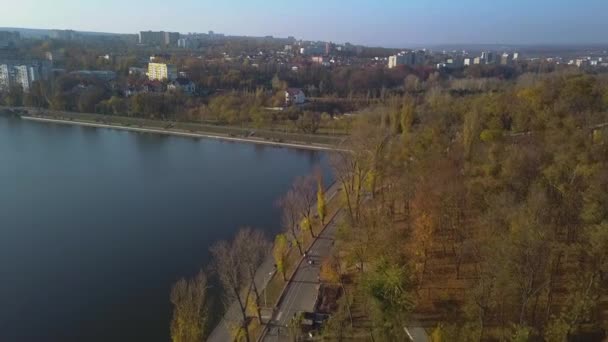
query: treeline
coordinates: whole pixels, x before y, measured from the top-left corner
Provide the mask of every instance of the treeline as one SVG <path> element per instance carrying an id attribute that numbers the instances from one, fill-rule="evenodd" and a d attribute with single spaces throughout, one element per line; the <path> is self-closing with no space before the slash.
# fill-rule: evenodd
<path id="1" fill-rule="evenodd" d="M 252 92 L 246 91 L 234 91 L 220 92 L 208 97 L 190 96 L 179 91 L 169 91 L 160 93 L 142 92 L 126 98 L 118 89 L 95 79 L 64 75 L 51 82 L 34 82 L 29 93 L 24 93 L 20 87 L 14 87 L 4 94 L 0 94 L 0 104 L 13 107 L 22 106 L 52 110 L 102 114 L 177 121 L 212 123 L 212 124 L 249 126 L 257 128 L 273 128 L 315 134 L 322 128 L 342 132 L 350 121 L 346 118 L 336 119 L 341 112 L 339 105 L 325 104 L 311 104 L 301 107 L 288 107 L 283 110 L 269 110 L 268 107 L 281 107 L 285 100 L 284 90 L 286 85 L 282 82 L 274 90 L 266 90 L 259 88 Z"/>
<path id="2" fill-rule="evenodd" d="M 601 340 L 608 328 L 608 144 L 606 136 L 608 124 L 608 78 L 574 73 L 554 73 L 545 75 L 524 75 L 496 90 L 474 94 L 455 94 L 442 87 L 390 99 L 385 104 L 360 113 L 346 147 L 353 152 L 334 154 L 332 164 L 342 189 L 343 203 L 348 215 L 340 231 L 336 254 L 328 263 L 348 286 L 340 307 L 323 329 L 326 340 L 349 340 L 400 341 L 408 339 L 404 327 L 422 323 L 432 334 L 433 341 L 565 341 L 570 339 Z"/>

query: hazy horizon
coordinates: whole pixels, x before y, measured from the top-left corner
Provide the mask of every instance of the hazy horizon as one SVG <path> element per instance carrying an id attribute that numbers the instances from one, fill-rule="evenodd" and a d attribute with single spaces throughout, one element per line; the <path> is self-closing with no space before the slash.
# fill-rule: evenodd
<path id="1" fill-rule="evenodd" d="M 605 44 L 608 25 L 601 14 L 608 12 L 608 2 L 596 0 L 589 1 L 583 6 L 572 7 L 570 2 L 541 0 L 531 3 L 521 0 L 516 0 L 506 3 L 489 3 L 473 0 L 464 0 L 457 3 L 443 0 L 427 3 L 410 1 L 402 3 L 390 0 L 368 1 L 354 0 L 347 4 L 334 0 L 312 0 L 305 3 L 255 0 L 249 1 L 228 0 L 224 2 L 184 0 L 178 2 L 95 0 L 84 3 L 74 0 L 65 0 L 41 3 L 35 0 L 5 3 L 4 8 L 11 15 L 3 19 L 2 26 L 41 29 L 71 29 L 81 31 L 117 33 L 134 33 L 147 30 L 177 31 L 182 33 L 215 31 L 226 35 L 293 37 L 305 40 L 316 40 L 398 48 L 406 46 L 472 44 L 476 45 L 491 44 L 516 45 L 549 44 Z"/>

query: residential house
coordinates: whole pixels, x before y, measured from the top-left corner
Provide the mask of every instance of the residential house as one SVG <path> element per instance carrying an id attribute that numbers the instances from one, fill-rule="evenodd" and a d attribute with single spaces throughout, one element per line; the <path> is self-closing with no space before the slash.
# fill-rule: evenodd
<path id="1" fill-rule="evenodd" d="M 144 93 L 161 93 L 165 92 L 165 85 L 159 80 L 149 80 L 144 83 L 142 89 Z"/>
<path id="2" fill-rule="evenodd" d="M 305 103 L 306 99 L 304 92 L 301 89 L 297 88 L 290 88 L 285 91 L 285 104 L 288 105 L 297 105 Z"/>
<path id="3" fill-rule="evenodd" d="M 168 87 L 168 90 L 179 91 L 181 91 L 185 93 L 190 95 L 194 94 L 196 90 L 196 86 L 193 82 L 186 78 L 180 77 L 169 83 Z"/>

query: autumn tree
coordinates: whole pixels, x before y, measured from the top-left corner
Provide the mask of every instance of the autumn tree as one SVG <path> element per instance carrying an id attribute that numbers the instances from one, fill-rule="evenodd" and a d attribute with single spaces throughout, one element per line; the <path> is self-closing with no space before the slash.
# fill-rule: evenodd
<path id="1" fill-rule="evenodd" d="M 313 239 L 315 237 L 314 228 L 312 225 L 313 219 L 313 213 L 316 197 L 315 189 L 317 185 L 314 176 L 311 175 L 297 178 L 292 187 L 293 195 L 298 197 L 298 202 L 300 202 L 298 206 L 300 210 L 300 214 L 302 218 L 301 223 L 301 228 L 308 231 Z"/>
<path id="2" fill-rule="evenodd" d="M 290 237 L 292 242 L 296 245 L 300 254 L 304 254 L 300 225 L 301 221 L 301 213 L 306 210 L 304 209 L 302 200 L 297 193 L 293 189 L 288 191 L 286 195 L 281 198 L 278 203 L 282 210 L 282 224 L 287 233 Z"/>
<path id="3" fill-rule="evenodd" d="M 171 334 L 171 338 L 173 342 L 194 342 L 203 341 L 205 332 L 204 330 L 208 315 L 207 310 L 207 280 L 203 271 L 199 271 L 198 275 L 192 279 L 188 280 L 182 278 L 178 282 L 173 285 L 170 296 L 171 303 L 173 304 L 173 315 L 170 328 Z"/>
<path id="4" fill-rule="evenodd" d="M 321 222 L 322 226 L 323 224 L 324 226 L 326 217 L 327 211 L 325 192 L 321 176 L 319 176 L 317 180 L 317 213 Z"/>
<path id="5" fill-rule="evenodd" d="M 286 281 L 286 272 L 287 264 L 286 266 L 288 252 L 289 250 L 287 238 L 284 234 L 278 234 L 275 239 L 272 254 L 273 252 L 273 257 L 278 271 L 281 275 L 284 281 Z"/>

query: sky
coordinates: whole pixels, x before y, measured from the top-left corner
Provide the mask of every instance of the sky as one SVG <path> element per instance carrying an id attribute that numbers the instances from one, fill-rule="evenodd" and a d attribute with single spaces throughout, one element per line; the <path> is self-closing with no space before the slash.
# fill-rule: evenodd
<path id="1" fill-rule="evenodd" d="M 389 47 L 406 47 L 416 45 L 457 44 L 573 44 L 608 43 L 608 0 L 567 1 L 563 0 L 408 0 L 303 0 L 294 1 L 276 0 L 0 0 L 0 7 L 4 13 L 0 25 L 6 27 L 71 29 L 85 31 L 136 33 L 141 30 L 155 30 L 176 31 L 183 33 L 212 31 L 233 35 L 266 36 L 284 37 L 293 36 L 299 39 L 328 41 Z"/>

